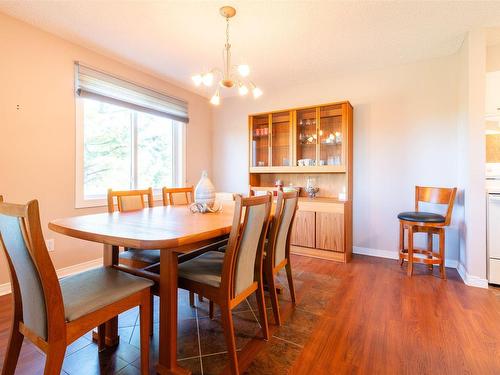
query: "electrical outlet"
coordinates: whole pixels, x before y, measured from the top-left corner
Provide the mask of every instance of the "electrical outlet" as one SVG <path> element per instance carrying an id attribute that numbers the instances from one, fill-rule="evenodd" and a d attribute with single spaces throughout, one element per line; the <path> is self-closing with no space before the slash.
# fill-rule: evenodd
<path id="1" fill-rule="evenodd" d="M 55 250 L 55 243 L 54 239 L 47 239 L 46 242 L 46 246 L 48 251 L 50 252 Z"/>

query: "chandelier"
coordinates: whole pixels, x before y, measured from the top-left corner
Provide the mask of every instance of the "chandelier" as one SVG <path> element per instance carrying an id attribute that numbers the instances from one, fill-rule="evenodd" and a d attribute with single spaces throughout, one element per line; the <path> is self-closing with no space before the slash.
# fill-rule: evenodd
<path id="1" fill-rule="evenodd" d="M 223 69 L 215 68 L 203 73 L 193 76 L 192 79 L 196 86 L 204 85 L 208 87 L 212 86 L 217 77 L 217 88 L 210 101 L 214 105 L 220 105 L 220 88 L 238 88 L 239 95 L 244 96 L 251 90 L 254 98 L 258 98 L 262 95 L 262 91 L 251 81 L 247 78 L 250 74 L 250 70 L 249 66 L 245 64 L 235 66 L 231 65 L 231 45 L 229 41 L 229 20 L 236 15 L 236 9 L 230 6 L 223 6 L 219 11 L 222 16 L 226 18 L 226 42 L 223 51 Z"/>

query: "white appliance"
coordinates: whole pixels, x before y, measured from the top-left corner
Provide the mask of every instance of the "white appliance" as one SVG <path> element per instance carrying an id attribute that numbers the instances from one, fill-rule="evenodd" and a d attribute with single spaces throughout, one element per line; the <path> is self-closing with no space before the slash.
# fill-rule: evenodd
<path id="1" fill-rule="evenodd" d="M 488 263 L 488 279 L 489 283 L 498 284 L 500 285 L 500 190 L 495 190 L 488 191 L 488 209 L 487 232 Z"/>

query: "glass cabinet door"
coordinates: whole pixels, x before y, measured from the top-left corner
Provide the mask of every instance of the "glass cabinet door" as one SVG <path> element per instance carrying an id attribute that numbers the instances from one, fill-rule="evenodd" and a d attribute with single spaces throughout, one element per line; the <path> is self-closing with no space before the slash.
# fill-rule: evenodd
<path id="1" fill-rule="evenodd" d="M 342 105 L 324 106 L 320 108 L 319 147 L 320 145 L 319 160 L 319 165 L 340 166 L 344 164 L 343 155 L 343 140 L 342 117 Z"/>
<path id="2" fill-rule="evenodd" d="M 269 116 L 267 115 L 253 117 L 252 126 L 252 141 L 251 145 L 252 149 L 252 167 L 264 167 L 269 166 Z"/>
<path id="3" fill-rule="evenodd" d="M 314 166 L 316 162 L 317 129 L 316 125 L 316 108 L 309 108 L 311 109 L 297 110 L 296 115 L 296 150 L 297 166 Z"/>
<path id="4" fill-rule="evenodd" d="M 290 112 L 283 112 L 281 113 L 276 113 L 271 115 L 272 121 L 271 151 L 272 159 L 272 166 L 291 166 L 291 147 L 290 137 L 291 133 L 290 118 Z"/>

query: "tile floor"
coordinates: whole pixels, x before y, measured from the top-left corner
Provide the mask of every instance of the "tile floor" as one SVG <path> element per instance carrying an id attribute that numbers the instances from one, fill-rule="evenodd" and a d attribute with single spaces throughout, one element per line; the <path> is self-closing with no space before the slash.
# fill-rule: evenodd
<path id="1" fill-rule="evenodd" d="M 279 275 L 280 281 L 285 288 L 279 297 L 284 321 L 281 327 L 274 326 L 269 300 L 266 301 L 272 337 L 268 342 L 262 341 L 255 298 L 251 297 L 236 308 L 233 313 L 237 346 L 239 353 L 252 352 L 251 347 L 258 348 L 245 372 L 251 374 L 286 373 L 302 350 L 318 319 L 326 307 L 332 292 L 339 283 L 334 277 L 304 272 L 297 268 L 294 275 L 298 301 L 296 308 L 292 309 L 285 273 Z M 208 318 L 208 300 L 201 302 L 196 298 L 196 307 L 189 307 L 187 291 L 179 290 L 178 351 L 179 365 L 191 370 L 193 374 L 217 374 L 228 371 L 226 346 L 217 307 L 214 321 Z M 92 343 L 90 332 L 68 347 L 62 373 L 71 375 L 112 374 L 139 374 L 140 355 L 138 308 L 122 313 L 119 318 L 119 328 L 120 342 L 117 347 L 98 353 L 96 344 Z M 16 374 L 37 374 L 43 372 L 44 356 L 32 344 L 24 342 Z M 155 297 L 154 333 L 151 343 L 151 373 L 155 374 L 154 367 L 157 361 L 158 349 L 158 314 L 159 300 Z M 5 348 L 1 348 L 1 356 L 4 355 Z M 8 332 L 0 332 L 1 336 Z M 4 360 L 0 357 L 0 364 Z"/>

